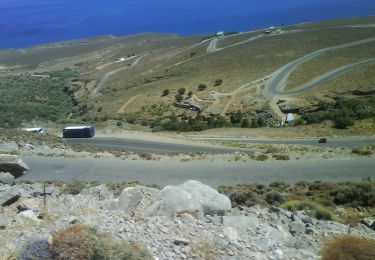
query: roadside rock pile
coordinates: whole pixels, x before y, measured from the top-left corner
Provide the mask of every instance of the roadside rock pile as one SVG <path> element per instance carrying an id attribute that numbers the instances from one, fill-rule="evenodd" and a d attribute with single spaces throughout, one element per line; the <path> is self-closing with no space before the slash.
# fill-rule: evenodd
<path id="1" fill-rule="evenodd" d="M 45 187 L 40 184 L 26 184 L 8 185 L 0 184 L 0 256 L 15 253 L 31 239 L 48 238 L 56 231 L 75 223 L 80 223 L 96 227 L 110 236 L 115 240 L 126 239 L 133 243 L 140 244 L 147 248 L 155 259 L 319 259 L 319 252 L 323 243 L 338 234 L 352 234 L 375 240 L 375 232 L 364 225 L 358 224 L 348 226 L 339 223 L 327 221 L 319 221 L 308 216 L 302 211 L 294 213 L 276 207 L 266 208 L 256 207 L 232 208 L 229 199 L 210 187 L 196 181 L 188 181 L 178 186 L 167 186 L 161 190 L 142 186 L 127 188 L 117 197 L 104 185 L 84 190 L 79 195 L 61 194 L 58 188 L 52 185 Z"/>

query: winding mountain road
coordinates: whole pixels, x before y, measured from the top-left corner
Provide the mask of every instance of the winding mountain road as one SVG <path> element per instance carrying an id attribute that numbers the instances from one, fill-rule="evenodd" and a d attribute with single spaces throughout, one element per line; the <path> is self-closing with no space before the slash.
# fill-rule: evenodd
<path id="1" fill-rule="evenodd" d="M 300 93 L 307 90 L 317 86 L 339 75 L 347 72 L 357 67 L 372 64 L 374 59 L 364 61 L 346 66 L 330 72 L 302 86 L 288 92 L 282 89 L 289 75 L 295 68 L 304 63 L 327 52 L 337 49 L 351 47 L 372 42 L 375 42 L 375 37 L 356 41 L 340 45 L 330 47 L 319 50 L 304 56 L 292 62 L 285 65 L 275 72 L 271 78 L 267 82 L 265 87 L 266 93 L 273 95 L 290 95 Z"/>
<path id="2" fill-rule="evenodd" d="M 276 94 L 288 95 L 297 94 L 308 90 L 317 87 L 330 80 L 341 75 L 363 66 L 375 64 L 375 59 L 369 59 L 367 60 L 361 61 L 356 63 L 345 66 L 331 71 L 321 76 L 315 78 L 309 82 L 301 86 L 294 88 L 290 90 L 281 92 Z"/>
<path id="3" fill-rule="evenodd" d="M 129 67 L 134 66 L 139 63 L 139 61 L 146 55 L 143 55 L 139 56 L 134 56 L 126 60 L 129 60 L 137 57 L 137 59 L 129 66 L 118 68 L 107 73 L 102 77 L 99 83 L 92 93 L 93 97 L 97 97 L 99 95 L 100 91 L 104 89 L 106 84 L 113 76 L 114 75 L 129 68 Z"/>

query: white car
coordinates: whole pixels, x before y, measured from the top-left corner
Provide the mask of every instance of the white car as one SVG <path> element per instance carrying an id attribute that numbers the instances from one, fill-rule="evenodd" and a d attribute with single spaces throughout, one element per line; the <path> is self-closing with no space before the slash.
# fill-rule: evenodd
<path id="1" fill-rule="evenodd" d="M 34 127 L 36 128 L 24 128 L 21 130 L 34 133 L 43 134 L 44 132 L 43 128 L 39 127 Z"/>

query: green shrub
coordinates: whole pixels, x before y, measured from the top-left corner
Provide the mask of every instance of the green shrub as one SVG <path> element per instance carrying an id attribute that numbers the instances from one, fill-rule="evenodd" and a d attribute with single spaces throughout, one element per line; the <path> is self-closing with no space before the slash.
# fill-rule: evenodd
<path id="1" fill-rule="evenodd" d="M 334 198 L 334 202 L 339 205 L 345 205 L 357 207 L 357 206 L 370 207 L 375 207 L 375 181 L 367 180 L 363 180 L 361 181 L 353 182 L 349 182 L 339 183 L 338 188 L 332 191 L 331 194 Z"/>
<path id="2" fill-rule="evenodd" d="M 323 248 L 321 252 L 322 260 L 352 259 L 361 260 L 370 260 L 375 259 L 375 240 L 368 240 L 358 237 L 346 235 L 347 236 L 341 236 L 327 242 Z"/>
<path id="3" fill-rule="evenodd" d="M 186 89 L 184 88 L 179 88 L 178 90 L 178 94 L 182 95 L 181 96 L 185 94 Z"/>
<path id="4" fill-rule="evenodd" d="M 245 192 L 236 192 L 232 193 L 229 197 L 230 199 L 236 202 L 235 205 L 237 206 L 241 205 L 249 207 L 256 205 L 263 205 L 265 204 L 264 200 L 261 196 L 256 193 L 252 191 L 247 191 Z"/>
<path id="5" fill-rule="evenodd" d="M 271 157 L 275 158 L 277 160 L 288 160 L 290 159 L 289 155 L 283 154 L 276 154 Z"/>
<path id="6" fill-rule="evenodd" d="M 63 193 L 75 195 L 79 194 L 82 190 L 88 188 L 88 186 L 89 186 L 87 182 L 77 181 L 72 181 L 74 182 L 70 182 L 64 183 L 62 187 L 61 188 L 61 192 Z"/>
<path id="7" fill-rule="evenodd" d="M 353 150 L 352 148 L 352 153 L 364 156 L 369 156 L 373 154 L 373 152 L 369 150 L 365 149 L 355 148 Z"/>
<path id="8" fill-rule="evenodd" d="M 170 92 L 170 90 L 168 89 L 164 89 L 161 96 L 164 97 L 164 96 L 168 96 Z"/>
<path id="9" fill-rule="evenodd" d="M 176 96 L 175 94 L 175 98 L 177 102 L 181 102 L 183 100 L 183 96 L 181 94 L 177 94 Z"/>
<path id="10" fill-rule="evenodd" d="M 352 126 L 354 124 L 354 120 L 348 116 L 338 116 L 334 121 L 334 127 L 340 129 L 345 129 L 349 126 Z"/>
<path id="11" fill-rule="evenodd" d="M 298 211 L 302 210 L 306 212 L 309 216 L 319 219 L 324 220 L 333 220 L 337 221 L 338 219 L 334 214 L 332 211 L 316 202 L 310 201 L 291 200 L 281 205 L 281 207 L 290 211 Z"/>
<path id="12" fill-rule="evenodd" d="M 259 161 L 264 161 L 268 159 L 268 156 L 265 154 L 260 154 L 256 156 L 255 159 Z"/>
<path id="13" fill-rule="evenodd" d="M 207 87 L 205 84 L 199 84 L 198 86 L 198 90 L 201 91 L 205 90 Z"/>
<path id="14" fill-rule="evenodd" d="M 222 84 L 223 82 L 223 80 L 221 79 L 217 79 L 216 81 L 215 79 L 214 86 L 218 86 Z"/>
<path id="15" fill-rule="evenodd" d="M 275 205 L 277 206 L 285 202 L 285 200 L 284 196 L 280 193 L 276 191 L 273 191 L 266 193 L 265 198 L 266 202 L 271 205 Z"/>

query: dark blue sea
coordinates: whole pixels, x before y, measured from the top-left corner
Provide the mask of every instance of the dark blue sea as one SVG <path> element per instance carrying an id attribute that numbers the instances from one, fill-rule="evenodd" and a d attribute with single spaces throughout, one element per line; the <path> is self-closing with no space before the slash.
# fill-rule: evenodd
<path id="1" fill-rule="evenodd" d="M 375 15 L 375 0 L 236 0 L 0 0 L 0 48 L 18 48 L 47 42 L 74 39 L 108 34 L 112 34 L 117 36 L 145 32 L 158 32 L 177 33 L 183 35 L 214 32 L 221 30 L 239 31 L 274 25 L 288 24 L 344 17 Z"/>

